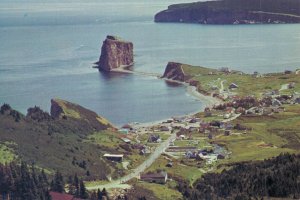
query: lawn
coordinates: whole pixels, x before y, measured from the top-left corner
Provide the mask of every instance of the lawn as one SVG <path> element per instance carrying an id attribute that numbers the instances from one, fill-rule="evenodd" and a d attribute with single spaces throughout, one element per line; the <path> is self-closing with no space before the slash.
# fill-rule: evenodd
<path id="1" fill-rule="evenodd" d="M 195 181 L 202 176 L 203 172 L 197 167 L 193 166 L 189 166 L 182 164 L 181 164 L 179 160 L 173 160 L 173 167 L 166 167 L 166 166 L 169 161 L 163 156 L 161 156 L 145 171 L 150 172 L 154 172 L 158 170 L 162 170 L 167 172 L 169 176 L 173 177 L 177 177 L 181 179 L 183 179 L 187 181 L 191 184 Z M 197 162 L 196 160 L 195 163 Z"/>
<path id="2" fill-rule="evenodd" d="M 93 134 L 88 136 L 88 140 L 92 141 L 92 142 L 100 145 L 103 146 L 110 148 L 116 148 L 119 144 L 124 143 L 121 139 L 120 140 L 121 134 L 114 132 L 106 130 L 105 131 L 97 132 Z"/>
<path id="3" fill-rule="evenodd" d="M 240 135 L 235 135 L 225 136 L 221 135 L 213 141 L 217 143 L 225 146 L 228 150 L 232 152 L 230 159 L 222 161 L 228 163 L 255 160 L 260 160 L 276 156 L 283 152 L 298 153 L 300 152 L 300 126 L 299 105 L 287 106 L 287 112 L 280 113 L 269 116 L 263 116 L 249 117 L 243 116 L 233 122 L 235 123 L 239 123 L 252 128 L 252 130 Z"/>
<path id="4" fill-rule="evenodd" d="M 9 163 L 16 159 L 17 157 L 17 155 L 15 154 L 13 149 L 8 147 L 5 143 L 4 144 L 0 144 L 0 163 L 3 164 Z"/>
<path id="5" fill-rule="evenodd" d="M 182 194 L 176 190 L 174 189 L 169 188 L 167 185 L 156 184 L 154 183 L 138 182 L 137 185 L 146 189 L 152 191 L 158 200 L 176 200 L 183 199 Z"/>

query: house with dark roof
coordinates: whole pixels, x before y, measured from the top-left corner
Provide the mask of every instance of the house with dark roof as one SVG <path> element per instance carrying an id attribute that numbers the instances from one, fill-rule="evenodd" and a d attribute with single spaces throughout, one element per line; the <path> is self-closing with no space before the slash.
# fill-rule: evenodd
<path id="1" fill-rule="evenodd" d="M 122 154 L 104 154 L 104 157 L 108 160 L 114 161 L 117 162 L 122 162 L 123 160 L 124 155 Z"/>
<path id="2" fill-rule="evenodd" d="M 140 180 L 147 182 L 154 183 L 165 184 L 167 182 L 168 176 L 166 172 L 163 171 L 159 173 L 151 173 L 141 174 L 140 176 Z"/>

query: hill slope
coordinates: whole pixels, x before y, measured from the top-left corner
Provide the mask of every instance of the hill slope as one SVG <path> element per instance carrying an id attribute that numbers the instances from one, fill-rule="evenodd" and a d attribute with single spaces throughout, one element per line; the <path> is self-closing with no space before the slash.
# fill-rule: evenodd
<path id="1" fill-rule="evenodd" d="M 47 169 L 49 173 L 59 170 L 65 175 L 72 175 L 76 173 L 80 176 L 84 176 L 87 179 L 104 179 L 114 171 L 114 165 L 101 158 L 102 154 L 113 150 L 99 144 L 94 143 L 88 139 L 89 135 L 102 132 L 114 134 L 114 129 L 109 122 L 95 113 L 84 108 L 76 104 L 61 100 L 52 100 L 52 117 L 46 112 L 42 111 L 39 107 L 29 108 L 26 117 L 11 108 L 8 104 L 1 106 L 0 121 L 0 147 L 14 156 L 10 156 L 30 163 L 33 162 L 39 167 Z"/>

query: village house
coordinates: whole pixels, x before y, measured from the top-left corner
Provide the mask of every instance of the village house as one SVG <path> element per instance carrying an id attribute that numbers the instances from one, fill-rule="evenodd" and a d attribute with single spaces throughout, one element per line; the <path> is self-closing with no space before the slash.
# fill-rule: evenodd
<path id="1" fill-rule="evenodd" d="M 210 108 L 208 107 L 206 107 L 204 111 L 204 116 L 207 117 L 211 117 L 212 116 L 212 112 Z"/>
<path id="2" fill-rule="evenodd" d="M 140 180 L 147 182 L 154 183 L 165 184 L 167 182 L 168 176 L 166 172 L 163 171 L 159 173 L 151 173 L 141 174 L 140 176 Z"/>
<path id="3" fill-rule="evenodd" d="M 125 138 L 121 138 L 125 143 L 130 144 L 131 142 L 131 140 L 127 138 L 123 137 Z"/>
<path id="4" fill-rule="evenodd" d="M 277 99 L 272 99 L 272 106 L 282 106 L 282 103 Z"/>
<path id="5" fill-rule="evenodd" d="M 234 83 L 232 83 L 229 85 L 229 89 L 234 89 L 238 88 L 238 85 Z"/>
<path id="6" fill-rule="evenodd" d="M 161 142 L 161 139 L 159 135 L 157 135 L 151 134 L 148 139 L 148 142 L 151 143 L 157 143 Z"/>
<path id="7" fill-rule="evenodd" d="M 129 132 L 129 130 L 127 129 L 122 129 L 124 128 L 120 129 L 117 131 L 123 134 L 128 134 Z"/>
<path id="8" fill-rule="evenodd" d="M 171 131 L 172 130 L 171 127 L 165 126 L 161 126 L 160 129 L 160 131 Z"/>
<path id="9" fill-rule="evenodd" d="M 231 133 L 231 131 L 229 130 L 225 130 L 224 133 L 225 136 L 229 136 Z"/>
<path id="10" fill-rule="evenodd" d="M 291 89 L 295 88 L 295 84 L 297 83 L 293 82 L 288 84 L 288 88 Z"/>
<path id="11" fill-rule="evenodd" d="M 227 67 L 223 67 L 219 69 L 221 70 L 219 71 L 229 74 L 227 73 L 231 73 L 231 69 L 230 69 Z"/>
<path id="12" fill-rule="evenodd" d="M 291 74 L 294 73 L 290 70 L 286 70 L 285 69 L 284 74 Z"/>
<path id="13" fill-rule="evenodd" d="M 185 157 L 189 159 L 195 159 L 197 157 L 198 153 L 194 151 L 195 152 L 189 151 L 188 150 L 185 154 Z"/>
<path id="14" fill-rule="evenodd" d="M 300 104 L 300 97 L 296 98 L 295 97 L 294 103 L 296 104 Z"/>
<path id="15" fill-rule="evenodd" d="M 104 157 L 108 160 L 118 162 L 122 162 L 123 160 L 124 155 L 122 154 L 104 154 Z"/>
<path id="16" fill-rule="evenodd" d="M 172 162 L 168 162 L 166 165 L 166 167 L 170 167 L 169 168 L 173 167 L 173 163 Z"/>

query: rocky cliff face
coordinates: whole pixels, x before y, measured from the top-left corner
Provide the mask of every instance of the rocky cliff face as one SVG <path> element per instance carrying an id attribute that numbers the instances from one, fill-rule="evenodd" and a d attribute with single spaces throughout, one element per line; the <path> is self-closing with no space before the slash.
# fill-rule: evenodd
<path id="1" fill-rule="evenodd" d="M 183 82 L 187 81 L 190 77 L 185 74 L 182 67 L 183 64 L 174 62 L 169 62 L 166 67 L 164 72 L 163 77 L 164 78 L 175 80 Z"/>
<path id="2" fill-rule="evenodd" d="M 59 99 L 51 99 L 51 116 L 55 119 L 70 119 L 78 121 L 78 123 L 82 123 L 82 125 L 88 127 L 92 127 L 96 130 L 101 130 L 109 128 L 113 128 L 113 126 L 109 121 L 102 117 L 98 115 L 94 112 L 83 107 L 77 104 L 71 103 L 67 101 Z"/>
<path id="3" fill-rule="evenodd" d="M 160 12 L 155 15 L 155 22 L 181 22 L 207 24 L 263 24 L 286 23 L 300 23 L 300 10 L 294 8 L 298 8 L 300 4 L 300 0 L 230 0 L 224 0 L 218 1 L 199 2 L 193 3 L 172 5 L 168 7 L 168 9 Z"/>
<path id="4" fill-rule="evenodd" d="M 133 43 L 125 41 L 121 39 L 114 36 L 107 36 L 107 37 L 103 43 L 102 47 L 101 52 L 100 58 L 98 63 L 99 69 L 106 71 L 111 71 L 112 69 L 124 66 L 128 66 L 132 65 L 134 61 L 133 56 Z"/>

